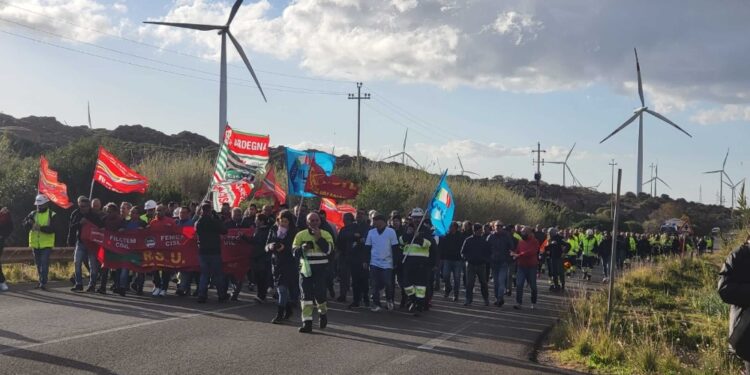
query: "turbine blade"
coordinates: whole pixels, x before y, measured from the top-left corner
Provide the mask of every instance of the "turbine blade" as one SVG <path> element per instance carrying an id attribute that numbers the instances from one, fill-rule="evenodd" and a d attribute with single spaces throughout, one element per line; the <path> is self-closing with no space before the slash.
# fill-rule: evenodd
<path id="1" fill-rule="evenodd" d="M 565 159 L 566 164 L 573 151 L 576 145 L 576 143 L 574 143 L 574 144 L 569 151 Z"/>
<path id="2" fill-rule="evenodd" d="M 637 112 L 620 126 L 600 142 L 601 143 L 602 143 L 620 131 L 635 120 L 641 113 L 642 112 Z"/>
<path id="3" fill-rule="evenodd" d="M 724 159 L 722 169 L 724 169 L 728 158 L 729 150 L 730 149 L 728 149 Z"/>
<path id="4" fill-rule="evenodd" d="M 397 157 L 402 155 L 404 153 L 399 153 L 386 157 L 383 159 L 381 160 L 386 160 Z"/>
<path id="5" fill-rule="evenodd" d="M 410 154 L 406 153 L 405 155 L 421 169 L 423 169 L 422 167 Z"/>
<path id="6" fill-rule="evenodd" d="M 722 170 L 715 170 L 713 171 L 702 172 L 705 174 L 708 174 L 721 173 L 724 171 Z"/>
<path id="7" fill-rule="evenodd" d="M 692 135 L 691 135 L 683 129 L 673 122 L 662 115 L 656 112 L 649 109 L 645 109 L 645 111 L 658 118 L 666 122 L 681 131 L 687 135 L 692 138 Z"/>
<path id="8" fill-rule="evenodd" d="M 565 162 L 555 161 L 545 161 L 545 163 L 550 164 L 566 164 Z"/>
<path id="9" fill-rule="evenodd" d="M 458 159 L 460 167 L 463 172 L 464 168 L 462 164 L 462 162 L 460 158 L 460 155 L 457 154 Z"/>
<path id="10" fill-rule="evenodd" d="M 637 53 L 637 51 L 634 47 L 634 52 L 635 54 L 637 71 L 638 85 L 638 91 L 642 107 L 645 107 L 645 103 L 642 86 L 641 72 Z"/>
<path id="11" fill-rule="evenodd" d="M 150 24 L 168 26 L 198 30 L 204 31 L 213 30 L 221 30 L 226 26 L 210 25 L 199 24 L 183 23 L 159 22 L 149 21 L 145 21 L 142 23 Z"/>
<path id="12" fill-rule="evenodd" d="M 729 182 L 733 184 L 733 181 L 732 180 L 727 173 L 723 170 L 721 172 L 726 178 Z"/>
<path id="13" fill-rule="evenodd" d="M 646 186 L 644 185 L 649 184 L 655 180 L 657 178 L 652 178 L 647 181 L 643 182 L 643 184 L 641 185 Z"/>
<path id="14" fill-rule="evenodd" d="M 479 174 L 474 172 L 468 171 L 464 171 L 465 174 L 470 174 L 474 175 L 479 176 Z"/>
<path id="15" fill-rule="evenodd" d="M 573 179 L 574 183 L 576 183 L 580 186 L 582 187 L 582 185 L 578 179 L 575 176 L 570 168 L 567 164 L 565 164 L 565 168 L 567 169 L 569 174 L 570 174 Z"/>
<path id="16" fill-rule="evenodd" d="M 248 59 L 239 43 L 229 31 L 227 31 L 227 34 L 249 70 L 257 86 L 258 87 L 265 102 L 268 102 L 255 73 Z"/>
<path id="17" fill-rule="evenodd" d="M 407 127 L 405 134 L 404 142 L 403 143 L 403 147 L 402 151 L 405 152 L 406 145 L 408 136 L 408 129 Z"/>
<path id="18" fill-rule="evenodd" d="M 671 190 L 671 186 L 665 182 L 665 181 L 660 178 L 657 177 L 656 179 L 660 182 L 662 183 Z"/>
<path id="19" fill-rule="evenodd" d="M 230 13 L 226 26 L 228 27 L 232 22 L 243 1 L 244 0 L 237 0 L 233 6 Z"/>

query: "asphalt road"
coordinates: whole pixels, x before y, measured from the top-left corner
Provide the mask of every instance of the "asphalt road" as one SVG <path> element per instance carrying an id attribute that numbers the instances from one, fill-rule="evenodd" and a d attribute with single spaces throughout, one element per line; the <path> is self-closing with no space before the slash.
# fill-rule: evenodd
<path id="1" fill-rule="evenodd" d="M 374 313 L 364 309 L 346 310 L 346 304 L 332 302 L 328 329 L 318 331 L 316 322 L 314 334 L 297 333 L 300 320 L 296 313 L 293 321 L 283 325 L 269 324 L 276 311 L 274 303 L 256 304 L 244 291 L 239 301 L 219 304 L 214 297 L 205 305 L 197 304 L 194 299 L 170 294 L 163 298 L 72 293 L 67 283 L 53 283 L 47 292 L 31 289 L 31 285 L 22 285 L 0 294 L 0 374 L 215 374 L 243 373 L 288 374 L 444 374 L 461 373 L 484 374 L 567 374 L 572 372 L 552 368 L 529 361 L 529 354 L 543 331 L 555 323 L 566 301 L 566 296 L 548 293 L 546 278 L 539 282 L 540 298 L 535 310 L 528 309 L 528 293 L 524 310 L 514 310 L 508 302 L 503 308 L 478 306 L 464 307 L 461 302 L 452 302 L 436 296 L 431 310 L 416 318 L 399 310 Z M 579 282 L 568 283 L 573 290 Z"/>

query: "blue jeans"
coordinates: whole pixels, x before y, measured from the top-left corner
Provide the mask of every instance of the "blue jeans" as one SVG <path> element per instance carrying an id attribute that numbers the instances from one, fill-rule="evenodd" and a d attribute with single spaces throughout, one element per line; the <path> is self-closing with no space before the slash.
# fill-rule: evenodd
<path id="1" fill-rule="evenodd" d="M 288 287 L 280 284 L 277 287 L 278 300 L 277 304 L 281 307 L 285 307 L 288 303 L 290 299 L 290 292 Z"/>
<path id="2" fill-rule="evenodd" d="M 44 286 L 48 283 L 49 260 L 50 258 L 51 248 L 46 248 L 42 249 L 32 249 L 34 257 L 35 264 L 37 269 L 39 281 L 39 286 Z"/>
<path id="3" fill-rule="evenodd" d="M 448 295 L 452 290 L 457 297 L 459 293 L 461 280 L 462 276 L 463 266 L 463 261 L 453 261 L 443 260 L 442 276 L 445 284 L 445 294 Z M 450 281 L 451 274 L 453 275 L 453 279 L 452 288 Z"/>
<path id="4" fill-rule="evenodd" d="M 199 255 L 199 260 L 201 272 L 198 293 L 199 298 L 206 298 L 207 294 L 209 279 L 211 279 L 216 286 L 218 294 L 220 298 L 226 297 L 226 287 L 222 270 L 222 263 L 221 256 L 217 254 L 218 255 Z"/>
<path id="5" fill-rule="evenodd" d="M 531 289 L 531 300 L 532 304 L 536 304 L 537 300 L 537 285 L 536 281 L 537 267 L 525 267 L 517 266 L 516 285 L 516 301 L 519 305 L 522 304 L 522 300 L 524 287 L 524 282 L 527 281 Z"/>
<path id="6" fill-rule="evenodd" d="M 508 263 L 502 262 L 504 263 L 493 263 L 492 268 L 494 284 L 494 291 L 495 297 L 497 301 L 504 301 L 504 295 L 506 291 L 507 282 L 508 276 Z"/>
<path id="7" fill-rule="evenodd" d="M 81 241 L 77 241 L 74 252 L 74 258 L 75 286 L 82 286 L 83 281 L 82 278 L 82 265 L 85 258 L 88 262 L 88 254 L 87 250 L 84 245 Z"/>
<path id="8" fill-rule="evenodd" d="M 374 266 L 370 266 L 370 292 L 372 301 L 375 306 L 380 306 L 380 299 L 381 291 L 385 288 L 387 301 L 393 301 L 392 288 L 391 289 L 392 275 L 392 269 L 386 269 Z"/>
<path id="9" fill-rule="evenodd" d="M 122 268 L 118 270 L 119 274 L 119 287 L 122 289 L 128 290 L 130 286 L 129 285 L 129 270 L 126 268 Z"/>
<path id="10" fill-rule="evenodd" d="M 604 277 L 609 277 L 610 273 L 610 259 L 612 258 L 606 258 L 602 257 L 601 259 L 602 263 L 603 273 Z"/>

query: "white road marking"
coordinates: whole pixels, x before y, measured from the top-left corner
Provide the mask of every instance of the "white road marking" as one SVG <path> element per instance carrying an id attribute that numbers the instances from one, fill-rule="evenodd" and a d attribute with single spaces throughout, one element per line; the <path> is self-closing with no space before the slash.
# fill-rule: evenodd
<path id="1" fill-rule="evenodd" d="M 416 358 L 416 355 L 410 354 L 406 354 L 398 357 L 397 357 L 391 361 L 392 364 L 401 365 L 405 364 L 412 360 L 412 359 Z"/>
<path id="2" fill-rule="evenodd" d="M 433 347 L 439 346 L 444 342 L 450 339 L 458 334 L 476 322 L 474 321 L 468 321 L 457 327 L 454 331 L 442 334 L 442 335 L 436 338 L 431 340 L 424 344 L 418 347 L 418 349 L 427 350 L 431 350 L 435 348 Z"/>
<path id="3" fill-rule="evenodd" d="M 16 347 L 9 347 L 4 349 L 0 349 L 0 355 L 17 351 L 29 349 L 45 345 L 55 344 L 99 335 L 117 332 L 166 322 L 183 319 L 190 319 L 196 317 L 235 310 L 247 307 L 247 305 L 240 305 L 209 311 L 203 311 L 196 313 L 177 316 L 165 319 L 148 321 L 92 332 L 60 338 L 38 343 L 34 343 Z"/>

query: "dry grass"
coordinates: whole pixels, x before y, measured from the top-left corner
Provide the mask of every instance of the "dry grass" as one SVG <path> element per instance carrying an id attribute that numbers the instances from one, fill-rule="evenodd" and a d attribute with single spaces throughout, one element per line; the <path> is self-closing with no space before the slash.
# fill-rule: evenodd
<path id="1" fill-rule="evenodd" d="M 741 362 L 727 352 L 728 306 L 721 301 L 715 289 L 719 268 L 728 252 L 728 249 L 699 258 L 664 258 L 653 264 L 641 264 L 628 271 L 615 284 L 616 303 L 610 324 L 606 325 L 607 291 L 602 291 L 576 296 L 567 315 L 551 334 L 552 345 L 560 352 L 555 356 L 561 363 L 585 367 L 595 373 L 618 374 L 724 374 L 739 373 Z"/>
<path id="2" fill-rule="evenodd" d="M 3 271 L 8 283 L 12 284 L 24 282 L 38 282 L 38 277 L 36 267 L 32 264 L 23 263 L 21 264 L 13 264 L 3 265 Z M 74 273 L 74 266 L 72 262 L 62 262 L 60 263 L 54 263 L 50 264 L 48 278 L 51 281 L 68 280 Z"/>

